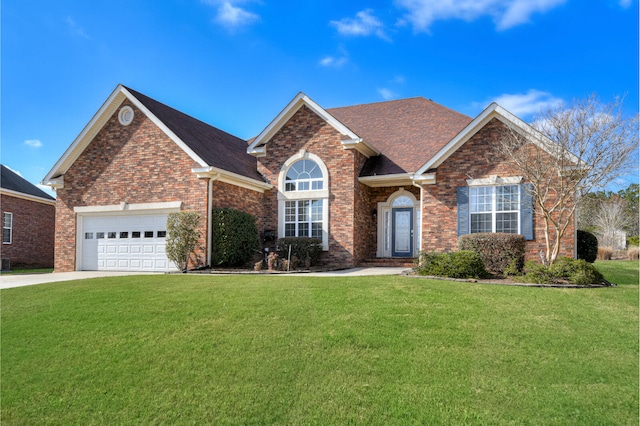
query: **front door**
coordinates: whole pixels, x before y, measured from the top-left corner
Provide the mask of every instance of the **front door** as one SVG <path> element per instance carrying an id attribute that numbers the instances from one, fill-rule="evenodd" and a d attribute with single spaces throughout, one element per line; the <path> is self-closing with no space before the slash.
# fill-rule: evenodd
<path id="1" fill-rule="evenodd" d="M 392 208 L 392 257 L 413 257 L 413 208 Z"/>

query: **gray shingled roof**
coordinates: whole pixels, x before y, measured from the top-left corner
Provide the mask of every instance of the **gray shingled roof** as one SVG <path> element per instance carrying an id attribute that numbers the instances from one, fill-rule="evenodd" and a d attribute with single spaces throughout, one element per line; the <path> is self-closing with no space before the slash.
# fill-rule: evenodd
<path id="1" fill-rule="evenodd" d="M 56 200 L 51 196 L 23 178 L 5 166 L 0 164 L 1 173 L 0 171 L 0 185 L 2 189 L 8 190 L 51 200 Z"/>
<path id="2" fill-rule="evenodd" d="M 246 141 L 223 131 L 172 108 L 127 87 L 125 88 L 133 95 L 152 113 L 185 143 L 194 152 L 209 165 L 227 171 L 263 182 L 264 178 L 257 172 L 257 160 L 247 152 L 247 145 Z"/>

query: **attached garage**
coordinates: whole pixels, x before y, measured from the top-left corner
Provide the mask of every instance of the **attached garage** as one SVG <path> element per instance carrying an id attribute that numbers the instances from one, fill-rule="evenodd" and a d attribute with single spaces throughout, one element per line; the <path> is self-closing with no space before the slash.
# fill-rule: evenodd
<path id="1" fill-rule="evenodd" d="M 165 272 L 176 269 L 173 263 L 168 260 L 165 250 L 167 230 L 166 225 L 169 210 L 179 211 L 179 208 L 166 208 L 170 205 L 172 207 L 177 203 L 159 203 L 153 207 L 165 207 L 152 209 L 147 205 L 135 205 L 84 207 L 76 208 L 78 237 L 77 258 L 78 270 L 134 271 Z"/>

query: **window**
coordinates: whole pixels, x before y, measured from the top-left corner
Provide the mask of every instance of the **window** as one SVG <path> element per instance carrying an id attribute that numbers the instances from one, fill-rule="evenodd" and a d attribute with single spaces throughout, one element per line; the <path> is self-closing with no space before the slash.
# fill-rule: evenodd
<path id="1" fill-rule="evenodd" d="M 157 231 L 157 237 L 160 238 L 165 238 L 166 236 L 166 231 Z"/>
<path id="2" fill-rule="evenodd" d="M 105 237 L 105 233 L 103 232 L 97 232 L 96 234 L 96 238 L 99 239 L 104 239 Z"/>
<path id="3" fill-rule="evenodd" d="M 283 237 L 309 237 L 321 239 L 324 250 L 328 250 L 328 201 L 329 197 L 328 182 L 328 170 L 320 158 L 303 150 L 285 162 L 280 172 L 278 184 L 278 236 Z"/>
<path id="4" fill-rule="evenodd" d="M 8 212 L 3 212 L 3 244 L 12 244 L 12 234 L 13 214 Z"/>
<path id="5" fill-rule="evenodd" d="M 125 231 L 121 231 L 120 233 L 120 237 L 118 238 L 123 239 L 127 239 L 129 234 L 129 233 Z"/>
<path id="6" fill-rule="evenodd" d="M 144 238 L 153 238 L 154 236 L 154 232 L 152 231 L 145 231 L 144 234 Z"/>
<path id="7" fill-rule="evenodd" d="M 509 185 L 507 186 L 499 186 L 473 187 L 469 188 L 470 228 L 470 233 L 490 232 L 513 233 L 519 233 L 520 193 L 520 185 Z"/>
<path id="8" fill-rule="evenodd" d="M 86 232 L 85 235 L 85 239 L 93 239 L 94 237 L 94 233 L 92 232 Z"/>
<path id="9" fill-rule="evenodd" d="M 133 231 L 132 234 L 132 238 L 135 238 L 136 239 L 141 237 L 141 232 L 139 231 Z"/>
<path id="10" fill-rule="evenodd" d="M 305 159 L 305 160 L 298 161 L 291 166 L 286 174 L 285 183 L 285 191 L 287 192 L 296 191 L 323 190 L 323 175 L 321 170 L 317 164 L 314 161 Z"/>
<path id="11" fill-rule="evenodd" d="M 295 201 L 285 201 L 285 237 L 309 237 L 322 239 L 323 219 L 323 200 L 299 200 Z"/>

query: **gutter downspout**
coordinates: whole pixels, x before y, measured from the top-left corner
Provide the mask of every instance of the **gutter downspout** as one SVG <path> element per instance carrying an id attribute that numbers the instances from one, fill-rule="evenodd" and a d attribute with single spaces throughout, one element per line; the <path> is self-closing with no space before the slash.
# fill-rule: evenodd
<path id="1" fill-rule="evenodd" d="M 220 173 L 215 173 L 217 174 L 211 176 L 208 181 L 208 187 L 207 220 L 207 233 L 206 237 L 207 245 L 207 260 L 205 263 L 211 266 L 212 246 L 212 226 L 213 220 L 212 216 L 213 214 L 213 185 L 214 181 L 218 180 L 220 176 Z"/>

